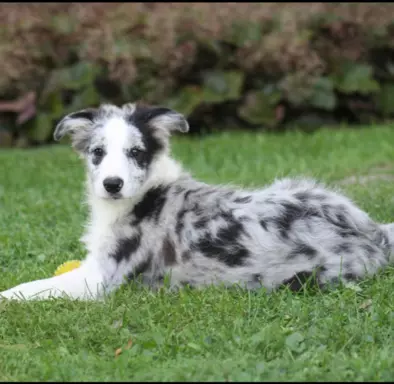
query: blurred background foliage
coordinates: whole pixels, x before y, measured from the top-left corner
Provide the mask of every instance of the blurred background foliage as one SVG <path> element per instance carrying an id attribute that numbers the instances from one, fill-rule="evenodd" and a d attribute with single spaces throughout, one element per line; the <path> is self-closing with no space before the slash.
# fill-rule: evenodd
<path id="1" fill-rule="evenodd" d="M 203 134 L 223 129 L 282 130 L 297 127 L 312 129 L 329 124 L 365 124 L 387 120 L 394 117 L 394 4 L 388 3 L 66 3 L 52 4 L 2 3 L 0 10 L 0 147 L 25 147 L 50 143 L 56 121 L 69 112 L 106 102 L 121 103 L 139 100 L 176 109 L 188 116 L 192 133 Z"/>

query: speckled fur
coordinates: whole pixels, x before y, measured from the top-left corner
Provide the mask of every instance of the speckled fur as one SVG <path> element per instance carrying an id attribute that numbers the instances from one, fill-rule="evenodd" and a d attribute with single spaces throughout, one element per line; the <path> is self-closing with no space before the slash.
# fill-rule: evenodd
<path id="1" fill-rule="evenodd" d="M 187 131 L 188 125 L 181 115 L 167 109 L 129 104 L 120 108 L 106 104 L 97 110 L 86 110 L 69 115 L 60 122 L 55 133 L 57 140 L 66 134 L 71 134 L 74 147 L 87 162 L 87 195 L 90 213 L 83 239 L 87 250 L 87 256 L 80 269 L 58 277 L 22 284 L 1 294 L 8 298 L 17 298 L 17 291 L 29 298 L 44 298 L 66 294 L 75 299 L 99 298 L 106 292 L 112 291 L 129 279 L 141 278 L 144 283 L 154 288 L 161 286 L 167 274 L 172 287 L 184 286 L 203 287 L 210 284 L 239 285 L 248 289 L 264 288 L 271 290 L 286 285 L 293 290 L 299 290 L 306 279 L 311 278 L 322 288 L 340 281 L 352 281 L 372 275 L 388 264 L 394 244 L 393 224 L 377 224 L 345 196 L 312 180 L 300 179 L 285 179 L 274 181 L 272 185 L 254 190 L 209 185 L 195 180 L 170 156 L 169 137 L 172 130 Z M 102 182 L 115 168 L 125 181 L 124 191 L 112 198 L 102 189 Z M 116 135 L 123 138 L 107 147 L 108 156 L 114 156 L 106 166 L 92 158 L 92 144 L 109 142 Z M 119 153 L 133 145 L 136 140 L 146 153 L 139 159 L 132 160 Z M 111 130 L 104 130 L 111 123 Z"/>

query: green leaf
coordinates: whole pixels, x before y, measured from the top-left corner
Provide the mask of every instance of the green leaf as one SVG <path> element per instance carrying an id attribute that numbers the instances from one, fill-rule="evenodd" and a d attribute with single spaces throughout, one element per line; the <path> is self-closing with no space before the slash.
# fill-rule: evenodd
<path id="1" fill-rule="evenodd" d="M 57 118 L 61 117 L 64 113 L 64 106 L 62 100 L 61 93 L 59 92 L 54 92 L 49 95 L 47 99 L 46 108 L 53 118 Z"/>
<path id="2" fill-rule="evenodd" d="M 366 64 L 359 64 L 345 63 L 342 67 L 340 75 L 335 77 L 336 87 L 341 92 L 348 94 L 357 92 L 362 94 L 375 93 L 379 91 L 379 85 L 377 81 L 373 79 L 373 70 L 371 66 Z"/>
<path id="3" fill-rule="evenodd" d="M 231 27 L 229 35 L 225 40 L 238 46 L 243 47 L 245 43 L 252 42 L 256 42 L 261 40 L 262 32 L 262 27 L 259 23 L 243 22 L 237 22 L 239 23 L 234 23 Z M 268 32 L 272 27 L 271 23 L 267 23 L 266 27 Z M 271 28 L 268 29 L 268 25 Z"/>
<path id="4" fill-rule="evenodd" d="M 170 109 L 171 108 L 178 111 L 186 116 L 190 115 L 197 106 L 201 103 L 202 99 L 202 92 L 200 88 L 191 86 L 189 86 L 182 89 L 179 93 L 169 100 L 168 104 Z"/>
<path id="5" fill-rule="evenodd" d="M 52 71 L 42 93 L 40 102 L 45 104 L 46 100 L 50 94 L 66 89 L 71 90 L 79 90 L 85 87 L 93 84 L 95 79 L 101 70 L 97 65 L 83 61 L 67 68 L 57 69 Z"/>
<path id="6" fill-rule="evenodd" d="M 120 56 L 126 54 L 136 59 L 152 59 L 152 52 L 149 46 L 144 40 L 140 39 L 135 39 L 131 41 L 124 39 L 119 39 L 114 42 L 113 51 L 116 56 Z"/>
<path id="7" fill-rule="evenodd" d="M 72 89 L 79 89 L 85 86 L 92 85 L 96 77 L 100 72 L 99 68 L 95 65 L 91 63 L 82 61 L 69 68 L 69 73 L 68 71 L 69 77 L 71 82 L 68 85 L 68 87 L 72 87 Z"/>
<path id="8" fill-rule="evenodd" d="M 333 83 L 331 79 L 326 77 L 320 77 L 314 84 L 311 93 L 309 97 L 309 104 L 317 108 L 328 110 L 333 110 L 336 106 L 336 96 L 335 96 Z"/>
<path id="9" fill-rule="evenodd" d="M 260 345 L 265 343 L 267 339 L 267 331 L 264 327 L 263 329 L 259 331 L 251 336 L 249 342 L 251 345 L 256 347 Z"/>
<path id="10" fill-rule="evenodd" d="M 48 20 L 52 29 L 55 31 L 61 34 L 65 35 L 69 35 L 73 33 L 77 30 L 78 26 L 77 24 L 77 20 L 74 19 L 69 17 L 69 15 L 65 14 L 57 14 L 59 15 L 54 15 Z"/>
<path id="11" fill-rule="evenodd" d="M 189 342 L 187 345 L 188 347 L 193 349 L 197 351 L 201 351 L 202 347 L 197 344 L 192 342 Z"/>
<path id="12" fill-rule="evenodd" d="M 215 40 L 208 36 L 195 36 L 194 38 L 198 43 L 198 45 L 203 47 L 207 50 L 214 54 L 218 57 L 222 54 L 223 50 L 221 45 L 219 41 Z"/>
<path id="13" fill-rule="evenodd" d="M 45 142 L 51 137 L 53 128 L 53 123 L 50 114 L 44 113 L 40 113 L 36 118 L 31 126 L 27 131 L 27 135 L 30 140 L 41 143 Z"/>
<path id="14" fill-rule="evenodd" d="M 254 124 L 262 124 L 272 126 L 277 123 L 276 114 L 276 107 L 281 98 L 281 92 L 274 88 L 266 86 L 262 91 L 251 91 L 246 94 L 245 101 L 238 109 L 239 116 L 248 122 Z"/>
<path id="15" fill-rule="evenodd" d="M 304 340 L 304 336 L 300 333 L 296 332 L 291 334 L 286 338 L 285 343 L 286 345 L 291 351 L 296 352 L 302 352 L 305 348 Z"/>
<path id="16" fill-rule="evenodd" d="M 380 112 L 386 117 L 394 114 L 394 83 L 383 84 L 382 86 L 379 93 L 377 94 L 375 99 L 376 101 L 377 106 Z"/>
<path id="17" fill-rule="evenodd" d="M 203 101 L 209 103 L 218 103 L 229 100 L 237 100 L 240 96 L 244 78 L 244 73 L 239 71 L 209 71 L 204 74 L 203 89 Z"/>
<path id="18" fill-rule="evenodd" d="M 70 113 L 76 110 L 82 109 L 88 107 L 92 107 L 98 105 L 100 102 L 100 97 L 97 91 L 94 86 L 89 86 L 77 93 L 73 98 L 73 100 L 70 106 L 66 109 L 66 113 Z"/>

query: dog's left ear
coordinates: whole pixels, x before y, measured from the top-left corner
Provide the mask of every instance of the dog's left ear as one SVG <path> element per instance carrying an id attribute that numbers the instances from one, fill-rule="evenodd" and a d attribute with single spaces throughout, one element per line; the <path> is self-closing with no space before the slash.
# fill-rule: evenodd
<path id="1" fill-rule="evenodd" d="M 72 145 L 75 150 L 82 153 L 87 149 L 90 139 L 92 131 L 94 120 L 97 115 L 97 109 L 92 108 L 88 108 L 77 112 L 71 113 L 62 118 L 56 127 L 53 136 L 56 141 L 58 141 L 63 137 L 68 134 L 71 136 L 72 141 Z"/>
<path id="2" fill-rule="evenodd" d="M 77 133 L 79 129 L 84 129 L 92 124 L 97 112 L 97 110 L 93 108 L 89 108 L 77 112 L 71 113 L 62 118 L 58 123 L 55 129 L 53 136 L 56 141 L 58 141 L 67 134 L 73 135 Z"/>
<path id="3" fill-rule="evenodd" d="M 144 106 L 132 104 L 124 104 L 123 109 L 130 112 L 133 119 L 137 125 L 140 123 L 144 124 L 148 124 L 156 129 L 165 131 L 169 133 L 176 131 L 180 132 L 185 133 L 189 131 L 189 125 L 185 117 L 181 114 L 175 111 L 168 108 L 162 107 L 148 106 Z"/>

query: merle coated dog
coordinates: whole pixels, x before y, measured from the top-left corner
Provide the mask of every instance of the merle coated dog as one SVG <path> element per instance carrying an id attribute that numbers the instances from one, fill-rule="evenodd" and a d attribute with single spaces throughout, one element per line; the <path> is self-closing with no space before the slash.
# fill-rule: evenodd
<path id="1" fill-rule="evenodd" d="M 71 135 L 73 147 L 85 159 L 87 172 L 87 195 L 90 211 L 85 233 L 82 239 L 86 246 L 87 255 L 80 268 L 59 276 L 25 283 L 0 293 L 5 298 L 43 299 L 65 295 L 73 299 L 97 299 L 114 290 L 129 279 L 141 278 L 142 282 L 153 288 L 160 287 L 166 275 L 171 287 L 191 286 L 201 287 L 211 284 L 238 285 L 250 290 L 262 287 L 271 290 L 286 285 L 295 290 L 300 289 L 305 278 L 311 276 L 322 289 L 332 283 L 346 282 L 372 275 L 389 263 L 394 245 L 394 225 L 376 223 L 346 197 L 311 180 L 301 179 L 285 179 L 276 181 L 270 186 L 255 190 L 209 185 L 195 180 L 170 156 L 169 138 L 172 131 L 188 132 L 188 123 L 182 115 L 167 108 L 146 106 L 137 104 L 126 104 L 121 107 L 106 105 L 69 114 L 60 121 L 54 132 L 55 139 L 59 140 L 66 134 Z"/>

